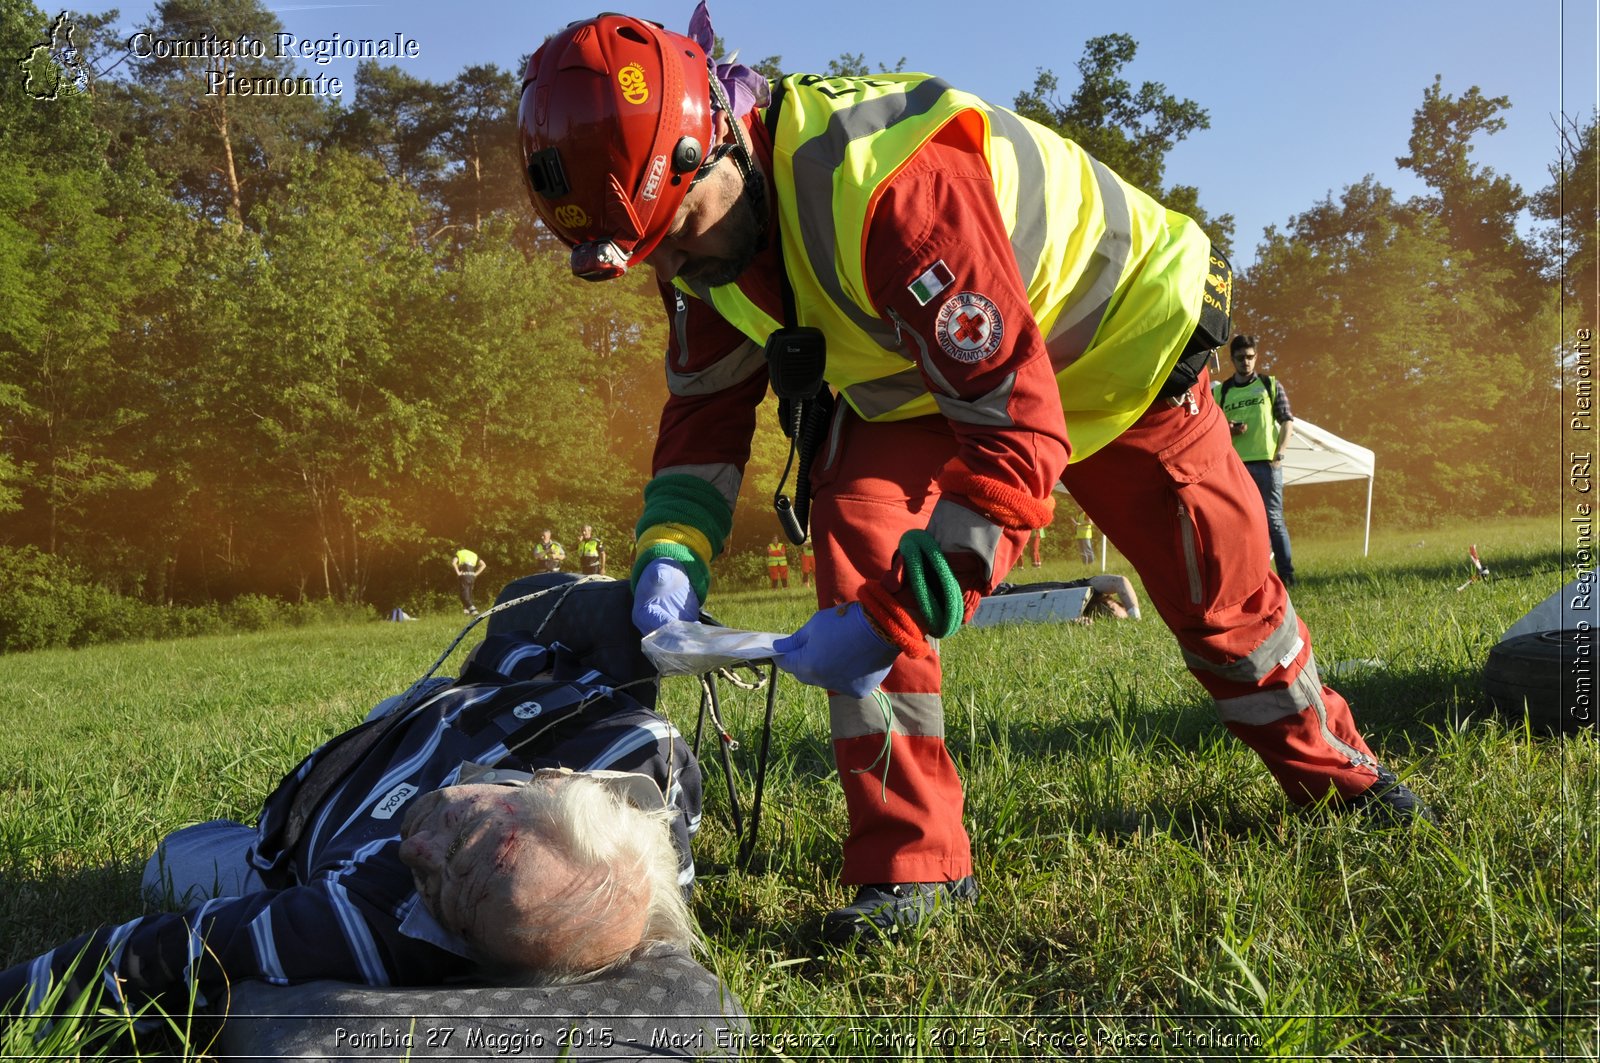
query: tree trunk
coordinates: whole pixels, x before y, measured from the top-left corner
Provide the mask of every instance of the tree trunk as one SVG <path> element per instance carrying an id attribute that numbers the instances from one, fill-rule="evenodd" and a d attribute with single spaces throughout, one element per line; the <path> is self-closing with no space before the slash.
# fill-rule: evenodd
<path id="1" fill-rule="evenodd" d="M 228 185 L 231 200 L 233 220 L 238 227 L 242 228 L 242 200 L 240 183 L 235 164 L 234 153 L 232 147 L 226 97 L 224 93 L 218 97 L 218 128 L 222 142 L 225 167 L 224 175 Z M 223 58 L 221 70 L 225 78 L 229 70 L 228 60 Z"/>

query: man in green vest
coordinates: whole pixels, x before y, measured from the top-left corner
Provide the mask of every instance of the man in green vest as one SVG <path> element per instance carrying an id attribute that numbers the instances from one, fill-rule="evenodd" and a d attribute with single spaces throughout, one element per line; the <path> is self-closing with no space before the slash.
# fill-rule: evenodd
<path id="1" fill-rule="evenodd" d="M 1095 561 L 1094 533 L 1095 531 L 1093 522 L 1084 511 L 1080 508 L 1074 520 L 1074 538 L 1078 549 L 1080 561 L 1087 566 Z"/>
<path id="2" fill-rule="evenodd" d="M 715 39 L 702 3 L 684 36 L 621 14 L 571 24 L 543 42 L 526 67 L 518 115 L 527 185 L 536 214 L 571 251 L 572 272 L 589 280 L 615 279 L 637 264 L 654 269 L 668 318 L 667 400 L 636 534 L 635 623 L 643 631 L 696 615 L 709 590 L 711 560 L 725 550 L 756 420 L 770 378 L 788 401 L 836 409 L 793 434 L 815 441 L 807 475 L 819 611 L 775 648 L 777 665 L 828 692 L 833 750 L 849 819 L 841 876 L 857 895 L 821 922 L 829 941 L 872 940 L 976 896 L 960 779 L 944 742 L 938 640 L 953 634 L 1018 560 L 1031 531 L 1049 524 L 1059 481 L 1133 565 L 1228 729 L 1256 750 L 1295 803 L 1325 802 L 1407 822 L 1429 814 L 1418 798 L 1372 756 L 1342 697 L 1319 682 L 1308 631 L 1270 570 L 1261 512 L 1236 501 L 1252 489 L 1207 386 L 1203 365 L 1228 335 L 1231 273 L 1194 221 L 1157 203 L 1057 133 L 924 74 L 765 79 L 749 69 L 707 59 Z"/>
<path id="3" fill-rule="evenodd" d="M 451 562 L 453 571 L 458 575 L 458 589 L 464 615 L 477 615 L 478 611 L 473 601 L 473 591 L 476 578 L 486 570 L 486 563 L 474 552 L 465 548 L 459 548 L 455 553 Z"/>
<path id="4" fill-rule="evenodd" d="M 577 551 L 582 573 L 586 575 L 605 575 L 605 547 L 594 535 L 592 525 L 583 525 L 581 537 L 577 545 Z"/>
<path id="5" fill-rule="evenodd" d="M 766 550 L 767 573 L 771 590 L 788 589 L 788 557 L 786 548 L 778 535 L 774 534 Z"/>
<path id="6" fill-rule="evenodd" d="M 541 534 L 541 541 L 535 545 L 535 559 L 540 572 L 559 572 L 566 555 L 563 545 L 552 539 L 552 529 L 544 529 Z"/>
<path id="7" fill-rule="evenodd" d="M 1266 513 L 1270 545 L 1279 578 L 1287 588 L 1294 586 L 1295 578 L 1290 543 L 1283 514 L 1282 495 L 1283 488 L 1282 457 L 1293 433 L 1293 418 L 1284 386 L 1270 376 L 1256 373 L 1257 341 L 1253 335 L 1239 334 L 1230 341 L 1230 355 L 1235 371 L 1231 377 L 1213 385 L 1214 398 L 1229 423 L 1233 446 L 1259 491 Z"/>

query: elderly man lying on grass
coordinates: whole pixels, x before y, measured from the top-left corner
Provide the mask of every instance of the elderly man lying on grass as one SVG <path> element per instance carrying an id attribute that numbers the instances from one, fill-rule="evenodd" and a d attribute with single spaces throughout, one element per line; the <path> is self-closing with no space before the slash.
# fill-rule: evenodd
<path id="1" fill-rule="evenodd" d="M 561 645 L 539 646 L 522 633 L 487 637 L 458 678 L 380 705 L 367 722 L 313 751 L 266 799 L 256 829 L 220 820 L 179 831 L 165 840 L 146 872 L 146 887 L 189 907 L 100 929 L 0 973 L 0 998 L 14 1013 L 40 1008 L 50 985 L 68 979 L 68 1003 L 87 979 L 102 978 L 107 999 L 136 1009 L 152 999 L 169 1011 L 186 1009 L 192 989 L 199 1003 L 225 1008 L 228 987 L 250 978 L 283 985 L 328 978 L 376 986 L 437 984 L 453 977 L 505 971 L 534 972 L 553 980 L 579 979 L 666 946 L 690 946 L 695 936 L 684 895 L 694 876 L 687 842 L 700 817 L 700 770 L 672 726 Z"/>

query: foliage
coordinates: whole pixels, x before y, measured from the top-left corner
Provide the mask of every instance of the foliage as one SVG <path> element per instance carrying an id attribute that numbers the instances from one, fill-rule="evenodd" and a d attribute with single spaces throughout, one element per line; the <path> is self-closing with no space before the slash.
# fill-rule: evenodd
<path id="1" fill-rule="evenodd" d="M 1548 285 L 1540 282 L 1532 251 L 1513 228 L 1524 199 L 1515 185 L 1468 160 L 1474 139 L 1497 131 L 1505 99 L 1487 99 L 1475 88 L 1456 99 L 1434 83 L 1414 117 L 1411 154 L 1398 161 L 1422 175 L 1430 191 L 1403 203 L 1370 176 L 1291 219 L 1286 230 L 1269 227 L 1252 271 L 1238 286 L 1236 330 L 1260 334 L 1269 373 L 1289 366 L 1285 376 L 1296 410 L 1313 411 L 1316 422 L 1374 449 L 1386 488 L 1375 497 L 1374 520 L 1422 526 L 1444 515 L 1546 512 L 1556 496 L 1559 471 L 1548 458 L 1557 420 L 1556 353 L 1549 321 Z M 1505 430 L 1515 424 L 1551 425 L 1552 436 Z"/>
<path id="2" fill-rule="evenodd" d="M 300 76 L 290 59 L 269 45 L 256 57 L 249 49 L 233 55 L 192 57 L 130 56 L 131 77 L 125 81 L 99 83 L 121 121 L 114 131 L 124 145 L 143 144 L 157 170 L 169 179 L 175 196 L 204 218 L 242 225 L 254 206 L 288 178 L 288 165 L 307 144 L 316 144 L 325 133 L 327 113 L 312 95 L 297 93 L 240 97 L 227 90 L 229 79 L 294 78 Z M 190 40 L 207 36 L 222 41 L 272 41 L 283 25 L 259 0 L 160 0 L 142 29 L 156 39 Z"/>
<path id="3" fill-rule="evenodd" d="M 1586 122 L 1570 116 L 1561 116 L 1560 125 L 1561 150 L 1557 161 L 1549 167 L 1553 183 L 1535 194 L 1532 203 L 1536 216 L 1554 223 L 1545 235 L 1545 257 L 1562 288 L 1562 292 L 1591 328 L 1600 318 L 1600 225 L 1600 190 L 1595 179 L 1600 170 L 1600 115 L 1592 114 Z"/>
<path id="4" fill-rule="evenodd" d="M 825 72 L 828 77 L 864 76 L 875 73 L 885 72 L 896 73 L 904 71 L 906 59 L 903 55 L 892 67 L 884 63 L 871 62 L 861 53 L 847 53 L 831 59 Z"/>
<path id="5" fill-rule="evenodd" d="M 325 599 L 293 603 L 249 593 L 219 606 L 213 602 L 195 606 L 153 604 L 119 594 L 97 582 L 83 569 L 27 546 L 19 549 L 0 547 L 0 566 L 9 576 L 0 589 L 0 653 L 140 640 L 178 638 L 372 619 L 370 607 L 341 605 Z"/>
<path id="6" fill-rule="evenodd" d="M 1076 65 L 1082 79 L 1066 102 L 1058 99 L 1060 80 L 1051 70 L 1038 70 L 1033 87 L 1016 95 L 1013 108 L 1021 115 L 1044 124 L 1082 145 L 1086 151 L 1125 179 L 1170 206 L 1195 218 L 1218 248 L 1226 252 L 1231 246 L 1233 223 L 1231 214 L 1212 218 L 1199 208 L 1197 190 L 1189 186 L 1164 187 L 1165 158 L 1175 145 L 1197 131 L 1209 128 L 1209 113 L 1195 101 L 1175 98 L 1162 83 L 1146 81 L 1136 90 L 1121 72 L 1137 56 L 1137 42 L 1128 34 L 1109 34 L 1090 39 Z"/>
<path id="7" fill-rule="evenodd" d="M 350 150 L 377 156 L 391 179 L 401 182 L 421 195 L 433 213 L 432 236 L 444 236 L 452 243 L 464 242 L 495 213 L 521 209 L 524 199 L 515 121 L 521 85 L 513 73 L 487 65 L 468 66 L 449 84 L 436 84 L 411 76 L 399 68 L 364 60 L 357 68 L 353 105 L 333 118 L 333 140 Z"/>

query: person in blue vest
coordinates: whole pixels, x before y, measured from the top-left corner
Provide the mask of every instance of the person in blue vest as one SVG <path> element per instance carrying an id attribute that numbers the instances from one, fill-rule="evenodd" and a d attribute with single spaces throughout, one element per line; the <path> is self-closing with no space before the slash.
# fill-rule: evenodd
<path id="1" fill-rule="evenodd" d="M 1229 423 L 1233 445 L 1259 490 L 1266 511 L 1270 545 L 1280 580 L 1288 588 L 1296 583 L 1290 541 L 1283 514 L 1282 496 L 1283 484 L 1281 460 L 1293 433 L 1293 419 L 1285 387 L 1268 375 L 1256 373 L 1257 341 L 1254 335 L 1238 334 L 1230 341 L 1230 354 L 1234 369 L 1233 376 L 1214 385 L 1215 398 Z"/>

